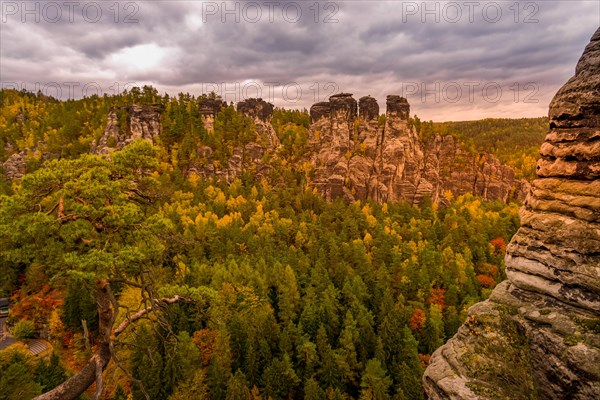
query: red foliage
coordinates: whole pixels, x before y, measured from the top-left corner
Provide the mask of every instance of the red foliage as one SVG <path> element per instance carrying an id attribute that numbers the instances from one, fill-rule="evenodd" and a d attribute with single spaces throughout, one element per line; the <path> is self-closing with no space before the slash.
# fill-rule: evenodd
<path id="1" fill-rule="evenodd" d="M 410 329 L 414 332 L 419 331 L 421 331 L 424 325 L 426 317 L 426 313 L 422 310 L 416 307 L 409 321 L 409 325 Z"/>
<path id="2" fill-rule="evenodd" d="M 477 275 L 476 278 L 477 280 L 483 287 L 490 288 L 494 287 L 495 283 L 494 279 L 486 275 Z"/>
<path id="3" fill-rule="evenodd" d="M 62 341 L 64 348 L 71 348 L 73 345 L 73 332 L 69 330 L 67 330 L 62 338 Z"/>
<path id="4" fill-rule="evenodd" d="M 426 303 L 439 305 L 442 309 L 446 307 L 445 298 L 445 289 L 441 288 L 432 288 L 430 291 L 430 297 L 425 301 L 428 302 Z"/>
<path id="5" fill-rule="evenodd" d="M 507 245 L 503 237 L 498 237 L 496 238 L 491 240 L 490 242 L 494 247 L 496 252 L 500 254 L 504 254 L 506 250 Z"/>
<path id="6" fill-rule="evenodd" d="M 420 354 L 418 355 L 421 365 L 425 368 L 429 365 L 431 356 L 430 354 Z"/>

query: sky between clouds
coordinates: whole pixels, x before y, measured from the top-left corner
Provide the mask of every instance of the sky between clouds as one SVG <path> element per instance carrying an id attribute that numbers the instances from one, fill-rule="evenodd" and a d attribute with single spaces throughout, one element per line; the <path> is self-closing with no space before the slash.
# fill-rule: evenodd
<path id="1" fill-rule="evenodd" d="M 386 94 L 399 94 L 408 98 L 414 113 L 427 120 L 464 120 L 491 117 L 529 117 L 546 115 L 549 102 L 556 91 L 573 74 L 577 60 L 600 23 L 600 2 L 595 0 L 541 1 L 368 1 L 184 1 L 1 1 L 0 44 L 0 79 L 2 86 L 44 90 L 49 95 L 79 98 L 85 93 L 121 91 L 125 86 L 151 84 L 161 92 L 198 94 L 213 90 L 230 101 L 238 101 L 246 97 L 262 97 L 283 108 L 307 108 L 334 93 L 350 92 L 357 98 L 366 95 L 374 96 L 384 112 Z"/>

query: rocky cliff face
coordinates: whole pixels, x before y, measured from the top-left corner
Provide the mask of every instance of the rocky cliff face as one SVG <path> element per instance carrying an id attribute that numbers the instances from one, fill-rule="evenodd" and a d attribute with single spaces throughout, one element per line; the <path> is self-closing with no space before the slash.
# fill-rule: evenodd
<path id="1" fill-rule="evenodd" d="M 5 177 L 9 180 L 20 179 L 27 171 L 27 151 L 22 151 L 17 153 L 12 154 L 3 164 L 3 170 Z"/>
<path id="2" fill-rule="evenodd" d="M 369 96 L 361 98 L 357 104 L 351 94 L 342 93 L 331 97 L 330 101 L 314 104 L 310 111 L 312 122 L 309 132 L 309 145 L 310 159 L 315 166 L 314 185 L 327 199 L 342 197 L 348 201 L 359 199 L 372 199 L 378 201 L 390 201 L 407 200 L 414 203 L 419 202 L 425 194 L 430 194 L 434 201 L 441 201 L 446 190 L 458 195 L 470 192 L 488 199 L 500 199 L 506 201 L 512 198 L 522 198 L 525 183 L 514 180 L 514 171 L 490 155 L 472 155 L 464 152 L 451 136 L 437 136 L 423 144 L 415 129 L 409 122 L 410 108 L 406 99 L 393 95 L 388 96 L 385 122 L 379 119 L 379 107 L 376 100 Z"/>
<path id="3" fill-rule="evenodd" d="M 237 111 L 241 112 L 252 119 L 256 127 L 258 139 L 266 139 L 266 147 L 269 149 L 276 149 L 280 143 L 279 139 L 273 127 L 270 122 L 273 114 L 274 105 L 263 100 L 251 98 L 237 103 Z"/>
<path id="4" fill-rule="evenodd" d="M 576 74 L 559 91 L 550 104 L 550 130 L 542 147 L 537 169 L 539 179 L 535 181 L 521 211 L 521 226 L 507 248 L 506 261 L 507 280 L 495 288 L 490 299 L 471 307 L 467 321 L 453 338 L 434 353 L 424 376 L 424 387 L 430 399 L 589 399 L 600 399 L 600 179 L 600 29 L 598 29 L 577 65 Z"/>
<path id="5" fill-rule="evenodd" d="M 27 173 L 27 162 L 32 158 L 36 158 L 41 161 L 44 162 L 57 156 L 45 151 L 45 142 L 41 142 L 37 143 L 36 147 L 11 154 L 2 165 L 4 177 L 8 180 L 20 179 L 23 175 Z M 7 152 L 13 151 L 12 146 L 6 146 L 5 148 Z"/>
<path id="6" fill-rule="evenodd" d="M 160 117 L 163 110 L 161 105 L 134 105 L 127 107 L 115 107 L 110 110 L 106 127 L 101 138 L 92 147 L 91 152 L 97 154 L 106 154 L 113 150 L 119 150 L 131 142 L 136 139 L 141 138 L 154 142 L 160 133 L 161 129 Z M 127 127 L 120 127 L 119 112 L 124 112 Z"/>

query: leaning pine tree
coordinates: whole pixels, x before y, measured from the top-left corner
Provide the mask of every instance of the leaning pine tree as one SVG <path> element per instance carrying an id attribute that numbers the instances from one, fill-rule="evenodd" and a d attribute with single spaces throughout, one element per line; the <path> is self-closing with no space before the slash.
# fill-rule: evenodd
<path id="1" fill-rule="evenodd" d="M 85 282 L 95 299 L 98 311 L 98 322 L 95 334 L 95 352 L 80 371 L 53 389 L 35 398 L 37 400 L 68 400 L 76 398 L 96 382 L 95 399 L 101 399 L 104 391 L 103 372 L 111 360 L 117 361 L 115 346 L 119 336 L 129 325 L 170 304 L 178 302 L 198 302 L 201 296 L 179 288 L 159 298 L 151 283 L 152 271 L 162 265 L 166 240 L 170 227 L 169 222 L 153 212 L 160 197 L 154 173 L 158 167 L 156 149 L 147 141 L 139 140 L 107 158 L 88 154 L 75 160 L 54 160 L 32 174 L 25 175 L 12 196 L 3 196 L 0 201 L 0 257 L 9 268 L 17 269 L 34 263 L 41 264 L 50 278 L 76 279 Z M 142 301 L 137 310 L 128 309 L 125 318 L 117 325 L 117 315 L 122 308 L 113 292 L 115 284 L 135 286 L 142 291 Z"/>

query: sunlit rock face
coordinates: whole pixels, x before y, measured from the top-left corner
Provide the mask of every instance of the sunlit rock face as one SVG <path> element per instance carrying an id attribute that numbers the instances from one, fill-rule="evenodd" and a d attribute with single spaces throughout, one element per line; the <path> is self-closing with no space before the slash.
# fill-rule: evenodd
<path id="1" fill-rule="evenodd" d="M 226 103 L 220 99 L 206 98 L 208 99 L 202 99 L 199 106 L 199 110 L 201 118 L 202 123 L 205 129 L 209 132 L 214 132 L 214 124 L 215 118 L 221 108 L 226 106 Z"/>
<path id="2" fill-rule="evenodd" d="M 575 74 L 558 92 L 550 104 L 550 130 L 541 149 L 537 169 L 538 176 L 521 210 L 521 226 L 509 244 L 505 260 L 508 280 L 496 287 L 488 301 L 477 304 L 470 309 L 467 321 L 453 338 L 434 353 L 424 376 L 424 386 L 429 399 L 582 399 L 600 399 L 600 179 L 600 29 L 598 29 L 580 59 Z"/>
<path id="3" fill-rule="evenodd" d="M 486 199 L 507 201 L 523 198 L 525 183 L 514 179 L 514 171 L 488 154 L 469 154 L 450 136 L 442 137 L 438 135 L 423 143 L 410 120 L 410 107 L 406 99 L 395 95 L 387 96 L 385 118 L 381 117 L 377 100 L 370 96 L 365 96 L 356 101 L 351 94 L 342 93 L 330 97 L 329 101 L 312 105 L 310 112 L 312 121 L 308 133 L 307 155 L 303 161 L 313 165 L 312 184 L 328 201 L 339 198 L 349 201 L 370 199 L 380 202 L 405 200 L 417 205 L 425 196 L 431 196 L 434 201 L 443 202 L 448 191 L 456 196 L 470 192 Z M 192 162 L 184 173 L 196 175 L 204 179 L 215 179 L 231 182 L 247 171 L 259 179 L 270 177 L 272 168 L 268 160 L 277 156 L 281 143 L 271 123 L 275 106 L 261 99 L 248 99 L 236 104 L 237 111 L 247 116 L 255 128 L 256 138 L 249 143 L 233 148 L 229 157 L 223 160 L 221 154 L 214 154 L 210 147 L 202 146 L 197 149 L 197 161 Z M 135 105 L 128 107 L 116 107 L 110 110 L 106 127 L 101 138 L 92 147 L 92 153 L 104 154 L 121 149 L 136 138 L 144 138 L 154 143 L 161 130 L 160 118 L 163 110 L 159 105 Z M 209 98 L 200 100 L 199 109 L 202 124 L 209 134 L 214 133 L 215 120 L 225 104 L 222 100 Z M 17 177 L 23 168 L 22 161 L 17 154 L 4 168 Z"/>
<path id="4" fill-rule="evenodd" d="M 160 120 L 163 109 L 162 105 L 134 105 L 126 107 L 115 107 L 110 110 L 108 116 L 107 125 L 100 139 L 92 147 L 91 152 L 97 154 L 106 154 L 113 150 L 120 150 L 128 144 L 137 139 L 142 138 L 154 143 L 159 136 L 161 131 L 161 122 Z M 119 121 L 119 112 L 123 113 L 124 117 Z"/>
<path id="5" fill-rule="evenodd" d="M 410 120 L 410 106 L 405 98 L 395 95 L 387 96 L 385 118 L 379 118 L 379 106 L 376 100 L 369 96 L 361 97 L 357 103 L 351 94 L 343 93 L 331 97 L 329 101 L 312 105 L 310 112 L 312 122 L 309 131 L 309 160 L 314 166 L 313 186 L 329 200 L 341 197 L 347 201 L 370 199 L 380 202 L 405 200 L 414 203 L 420 202 L 425 195 L 430 195 L 436 203 L 444 200 L 444 193 L 449 191 L 454 195 L 472 193 L 487 199 L 508 201 L 514 199 L 523 199 L 525 182 L 515 180 L 512 168 L 503 165 L 490 154 L 467 154 L 451 136 L 436 136 L 423 144 Z"/>

